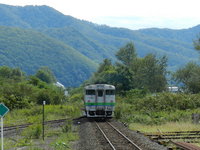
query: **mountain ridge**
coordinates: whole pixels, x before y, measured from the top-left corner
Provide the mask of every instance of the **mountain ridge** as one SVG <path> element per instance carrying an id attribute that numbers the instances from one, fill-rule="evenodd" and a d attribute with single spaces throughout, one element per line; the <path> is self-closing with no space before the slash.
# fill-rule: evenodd
<path id="1" fill-rule="evenodd" d="M 200 25 L 191 28 L 178 30 L 172 29 L 166 29 L 154 28 L 134 30 L 116 27 L 110 27 L 106 25 L 99 25 L 87 21 L 74 18 L 74 17 L 65 15 L 58 11 L 46 5 L 40 6 L 12 6 L 0 4 L 0 15 L 5 17 L 0 17 L 0 26 L 8 26 L 10 30 L 15 27 L 20 28 L 24 30 L 28 29 L 42 34 L 46 36 L 45 38 L 50 38 L 52 42 L 59 47 L 63 44 L 65 48 L 67 47 L 77 52 L 78 57 L 83 57 L 87 59 L 86 64 L 94 64 L 89 67 L 89 73 L 79 80 L 81 81 L 79 82 L 75 84 L 76 86 L 82 82 L 90 76 L 94 70 L 94 66 L 98 67 L 96 63 L 100 63 L 103 59 L 107 58 L 112 59 L 115 63 L 115 53 L 128 42 L 134 42 L 139 57 L 144 57 L 147 53 L 152 53 L 158 56 L 166 55 L 169 59 L 169 70 L 175 70 L 190 61 L 198 61 L 198 54 L 193 47 L 193 40 L 196 38 L 200 31 Z M 67 79 L 64 74 L 67 70 L 60 66 L 61 72 L 56 74 L 66 86 L 68 84 Z M 76 64 L 76 68 L 83 71 L 79 65 L 66 57 L 67 61 L 72 64 Z M 73 86 L 73 81 L 77 82 L 78 78 L 71 80 L 69 85 Z M 26 47 L 28 43 L 23 43 L 21 47 Z M 82 74 L 74 72 L 74 73 L 78 76 Z M 11 60 L 6 63 L 10 64 L 12 60 Z M 69 75 L 71 79 L 74 75 Z M 48 43 L 44 42 L 42 46 Z M 66 55 L 66 51 L 62 52 Z M 83 60 L 81 64 L 85 64 Z M 54 68 L 53 70 L 58 70 Z"/>
<path id="2" fill-rule="evenodd" d="M 82 83 L 85 79 L 89 78 L 92 72 L 94 72 L 97 66 L 95 63 L 77 51 L 63 43 L 62 42 L 47 36 L 46 35 L 36 31 L 28 29 L 24 29 L 9 27 L 4 27 L 0 26 L 0 65 L 7 65 L 13 67 L 19 67 L 23 70 L 29 74 L 33 74 L 42 66 L 48 66 L 55 74 L 58 80 L 66 85 L 73 86 L 77 86 Z"/>

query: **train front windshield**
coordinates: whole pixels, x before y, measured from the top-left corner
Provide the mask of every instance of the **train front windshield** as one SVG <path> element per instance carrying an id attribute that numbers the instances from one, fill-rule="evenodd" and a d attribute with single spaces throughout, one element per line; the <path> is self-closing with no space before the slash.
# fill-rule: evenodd
<path id="1" fill-rule="evenodd" d="M 95 95 L 95 90 L 86 90 L 86 95 Z"/>
<path id="2" fill-rule="evenodd" d="M 105 95 L 115 95 L 115 90 L 106 90 L 105 93 Z M 96 94 L 95 90 L 86 90 L 86 95 L 96 95 Z M 98 92 L 98 97 L 102 97 L 103 95 L 103 90 L 98 90 L 97 94 Z"/>
<path id="3" fill-rule="evenodd" d="M 115 90 L 106 90 L 106 95 L 115 95 Z"/>

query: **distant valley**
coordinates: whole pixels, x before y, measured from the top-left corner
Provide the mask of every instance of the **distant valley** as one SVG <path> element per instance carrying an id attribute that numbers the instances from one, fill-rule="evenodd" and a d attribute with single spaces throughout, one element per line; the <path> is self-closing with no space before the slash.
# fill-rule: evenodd
<path id="1" fill-rule="evenodd" d="M 83 81 L 89 78 L 96 69 L 99 63 L 101 63 L 103 59 L 108 58 L 112 59 L 115 63 L 115 53 L 128 42 L 134 42 L 138 55 L 142 57 L 149 53 L 155 54 L 158 56 L 167 55 L 168 59 L 169 59 L 168 64 L 170 70 L 175 70 L 190 61 L 197 61 L 199 54 L 193 49 L 193 41 L 200 32 L 200 25 L 187 29 L 178 30 L 153 28 L 149 29 L 133 30 L 122 28 L 115 28 L 103 25 L 96 24 L 64 15 L 51 7 L 45 6 L 28 6 L 22 7 L 5 5 L 1 4 L 0 9 L 0 65 L 5 65 L 13 67 L 19 67 L 28 74 L 33 74 L 40 66 L 48 66 L 54 73 L 59 81 L 68 87 L 80 85 Z"/>

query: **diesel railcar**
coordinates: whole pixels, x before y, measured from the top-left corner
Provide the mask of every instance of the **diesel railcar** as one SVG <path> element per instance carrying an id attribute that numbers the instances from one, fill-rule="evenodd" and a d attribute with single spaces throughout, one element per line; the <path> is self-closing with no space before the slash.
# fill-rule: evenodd
<path id="1" fill-rule="evenodd" d="M 109 118 L 113 117 L 114 113 L 115 101 L 115 86 L 106 84 L 95 84 L 91 85 L 85 86 L 84 100 L 85 108 L 85 112 L 87 117 L 96 117 Z"/>

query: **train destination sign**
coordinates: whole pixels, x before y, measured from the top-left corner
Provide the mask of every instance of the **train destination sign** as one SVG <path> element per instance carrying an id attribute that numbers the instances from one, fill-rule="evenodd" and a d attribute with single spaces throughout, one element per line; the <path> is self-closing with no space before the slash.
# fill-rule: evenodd
<path id="1" fill-rule="evenodd" d="M 4 104 L 0 103 L 0 117 L 4 117 L 5 115 L 9 110 Z"/>

